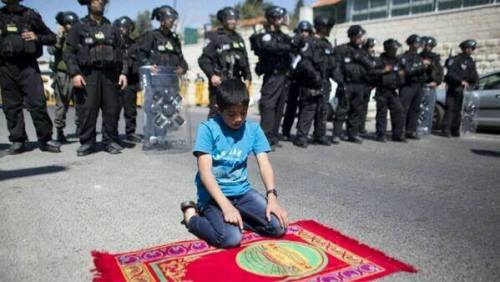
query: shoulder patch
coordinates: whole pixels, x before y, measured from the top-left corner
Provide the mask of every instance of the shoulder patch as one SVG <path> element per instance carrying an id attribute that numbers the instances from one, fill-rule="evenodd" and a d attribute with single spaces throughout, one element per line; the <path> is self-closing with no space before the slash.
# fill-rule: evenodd
<path id="1" fill-rule="evenodd" d="M 350 63 L 351 62 L 351 58 L 347 57 L 345 58 L 344 59 L 344 63 Z"/>
<path id="2" fill-rule="evenodd" d="M 266 42 L 270 41 L 272 37 L 271 36 L 268 32 L 267 34 L 265 34 L 262 38 L 263 41 Z"/>

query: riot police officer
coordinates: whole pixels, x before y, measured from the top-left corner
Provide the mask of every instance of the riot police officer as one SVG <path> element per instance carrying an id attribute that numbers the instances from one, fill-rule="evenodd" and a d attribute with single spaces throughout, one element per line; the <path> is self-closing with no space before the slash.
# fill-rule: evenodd
<path id="1" fill-rule="evenodd" d="M 338 104 L 334 124 L 334 134 L 332 142 L 336 144 L 340 142 L 340 138 L 342 134 L 343 121 L 347 121 L 347 129 L 348 141 L 359 144 L 364 141 L 359 135 L 363 102 L 363 97 L 366 87 L 364 81 L 366 73 L 366 67 L 368 66 L 361 50 L 361 46 L 363 42 L 363 37 L 367 32 L 359 25 L 353 25 L 348 28 L 347 34 L 349 38 L 349 43 L 339 46 L 335 52 L 335 57 L 339 75 L 338 83 L 339 91 L 337 91 L 338 97 Z"/>
<path id="2" fill-rule="evenodd" d="M 119 32 L 104 15 L 105 6 L 108 4 L 108 0 L 78 0 L 79 4 L 88 6 L 88 15 L 75 25 L 68 33 L 64 55 L 69 74 L 72 78 L 80 126 L 79 137 L 81 145 L 77 151 L 77 156 L 85 156 L 95 151 L 96 135 L 96 123 L 100 108 L 102 112 L 103 122 L 102 131 L 102 140 L 105 151 L 111 154 L 119 154 L 123 148 L 118 144 L 118 122 L 120 110 L 119 89 L 127 88 L 127 68 L 126 57 L 122 56 L 123 44 Z"/>
<path id="3" fill-rule="evenodd" d="M 256 68 L 256 73 L 260 75 L 264 74 L 259 104 L 261 119 L 261 126 L 270 144 L 274 148 L 280 146 L 278 137 L 285 104 L 289 89 L 290 83 L 289 78 L 291 62 L 290 52 L 292 51 L 291 38 L 281 30 L 282 25 L 286 25 L 287 15 L 286 9 L 276 6 L 270 6 L 265 11 L 265 15 L 267 22 L 263 32 L 257 38 L 257 48 L 253 48 L 259 58 Z"/>
<path id="4" fill-rule="evenodd" d="M 120 100 L 125 120 L 125 126 L 126 140 L 133 143 L 140 143 L 142 140 L 140 136 L 136 134 L 137 102 L 137 93 L 140 87 L 139 78 L 139 69 L 138 46 L 136 41 L 130 37 L 135 28 L 135 23 L 126 15 L 115 20 L 114 25 L 120 32 L 123 43 L 123 53 L 127 58 L 128 64 L 127 87 L 120 92 Z"/>
<path id="5" fill-rule="evenodd" d="M 308 135 L 311 125 L 314 119 L 314 125 L 313 142 L 317 144 L 329 146 L 331 144 L 326 135 L 326 107 L 329 100 L 331 88 L 330 78 L 333 78 L 333 74 L 335 69 L 335 62 L 333 54 L 333 47 L 328 40 L 334 21 L 325 16 L 317 16 L 314 20 L 314 27 L 316 31 L 314 37 L 307 41 L 310 45 L 309 49 L 305 46 L 302 50 L 303 60 L 300 64 L 303 73 L 300 85 L 300 94 L 301 106 L 298 124 L 297 125 L 297 135 L 294 144 L 300 147 L 307 147 L 308 143 Z"/>
<path id="6" fill-rule="evenodd" d="M 206 33 L 205 45 L 203 52 L 198 61 L 200 67 L 206 75 L 209 81 L 209 112 L 208 116 L 211 117 L 216 114 L 216 97 L 217 89 L 223 80 L 236 78 L 243 80 L 248 88 L 251 83 L 251 76 L 250 65 L 248 61 L 248 56 L 243 38 L 236 31 L 239 21 L 239 12 L 231 7 L 225 7 L 217 12 L 217 19 L 223 25 L 215 31 Z"/>
<path id="7" fill-rule="evenodd" d="M 67 11 L 69 12 L 58 12 L 55 18 L 60 27 L 56 44 L 48 48 L 49 53 L 54 56 L 54 60 L 51 65 L 51 68 L 53 72 L 53 82 L 52 87 L 54 90 L 56 101 L 56 109 L 54 123 L 57 130 L 57 141 L 65 143 L 67 140 L 64 134 L 64 129 L 66 125 L 66 116 L 72 96 L 72 84 L 70 76 L 68 74 L 66 64 L 63 59 L 63 50 L 67 35 L 72 26 L 80 20 L 74 12 Z M 75 121 L 78 129 L 78 118 L 76 118 Z"/>
<path id="8" fill-rule="evenodd" d="M 286 141 L 290 140 L 290 132 L 297 114 L 297 110 L 299 107 L 299 96 L 300 82 L 302 81 L 302 77 L 297 68 L 298 65 L 303 58 L 304 54 L 300 54 L 309 50 L 310 45 L 307 41 L 313 32 L 313 25 L 307 21 L 300 21 L 294 31 L 295 35 L 292 39 L 292 52 L 295 57 L 294 61 L 292 64 L 292 78 L 290 90 L 288 94 L 282 127 L 282 139 Z"/>
<path id="9" fill-rule="evenodd" d="M 381 54 L 378 61 L 382 65 L 383 71 L 379 77 L 376 89 L 375 97 L 377 113 L 376 114 L 376 140 L 380 142 L 386 142 L 385 138 L 387 126 L 387 111 L 390 110 L 392 134 L 392 140 L 398 142 L 406 142 L 403 131 L 404 124 L 403 115 L 403 109 L 398 92 L 402 79 L 402 72 L 399 67 L 399 59 L 397 55 L 397 52 L 401 45 L 396 39 L 388 39 L 383 42 L 384 49 L 384 53 Z"/>
<path id="10" fill-rule="evenodd" d="M 46 100 L 37 58 L 41 56 L 43 52 L 42 45 L 51 45 L 56 43 L 56 35 L 49 30 L 42 20 L 41 16 L 35 11 L 20 4 L 20 0 L 1 0 L 6 5 L 0 9 L 0 83 L 2 91 L 3 110 L 6 117 L 9 134 L 9 139 L 12 143 L 8 150 L 8 154 L 18 154 L 25 151 L 25 143 L 28 139 L 25 129 L 23 110 L 23 103 L 31 114 L 36 130 L 40 150 L 51 152 L 60 152 L 60 144 L 52 140 L 52 123 L 47 111 Z"/>
<path id="11" fill-rule="evenodd" d="M 366 126 L 366 122 L 371 92 L 375 85 L 376 80 L 378 73 L 378 69 L 375 68 L 376 63 L 375 52 L 374 48 L 376 44 L 376 40 L 373 38 L 367 38 L 364 42 L 362 48 L 365 57 L 373 67 L 370 66 L 365 79 L 366 86 L 365 91 L 363 95 L 362 107 L 360 124 L 359 133 L 362 134 L 367 134 Z"/>
<path id="12" fill-rule="evenodd" d="M 188 69 L 188 65 L 184 58 L 182 51 L 180 39 L 174 30 L 178 19 L 178 15 L 177 11 L 168 5 L 164 5 L 154 9 L 152 13 L 152 19 L 155 19 L 160 22 L 160 28 L 154 30 L 150 32 L 146 33 L 139 44 L 139 57 L 141 65 L 165 66 L 174 67 L 177 75 L 181 75 L 186 73 Z"/>
<path id="13" fill-rule="evenodd" d="M 430 36 L 423 36 L 422 39 L 423 49 L 420 53 L 420 57 L 424 60 L 427 60 L 431 62 L 430 66 L 425 70 L 423 79 L 425 87 L 430 88 L 434 90 L 442 83 L 444 75 L 444 71 L 441 65 L 441 58 L 439 54 L 432 51 L 437 46 L 437 42 L 435 38 Z"/>
<path id="14" fill-rule="evenodd" d="M 421 46 L 421 37 L 415 34 L 408 36 L 406 42 L 409 48 L 400 58 L 400 63 L 401 67 L 404 72 L 404 80 L 400 90 L 400 96 L 403 107 L 403 115 L 405 122 L 405 132 L 406 138 L 413 139 L 419 139 L 417 132 L 418 118 L 420 114 L 420 106 L 422 98 L 422 89 L 424 82 L 424 74 L 432 62 L 427 59 L 423 59 L 418 52 Z"/>
<path id="15" fill-rule="evenodd" d="M 446 96 L 446 110 L 443 122 L 443 126 L 442 130 L 443 136 L 448 137 L 452 136 L 456 137 L 460 137 L 461 113 L 464 95 L 464 90 L 474 87 L 479 81 L 475 63 L 471 56 L 477 46 L 477 41 L 471 39 L 461 42 L 459 46 L 463 52 L 449 59 L 446 62 L 447 73 L 445 77 L 445 82 L 448 84 Z"/>

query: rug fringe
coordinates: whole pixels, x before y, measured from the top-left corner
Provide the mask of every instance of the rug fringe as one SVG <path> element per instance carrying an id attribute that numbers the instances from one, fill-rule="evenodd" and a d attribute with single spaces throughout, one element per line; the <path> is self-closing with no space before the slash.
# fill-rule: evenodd
<path id="1" fill-rule="evenodd" d="M 370 256 L 376 259 L 387 260 L 397 268 L 402 271 L 412 273 L 419 272 L 416 268 L 409 264 L 403 262 L 394 258 L 389 256 L 382 252 L 369 246 L 359 242 L 358 240 L 351 238 L 343 234 L 338 231 L 317 222 L 313 220 L 301 220 L 291 224 L 297 224 L 302 226 L 313 225 L 320 228 L 325 229 L 325 231 L 331 232 L 335 238 L 340 240 L 348 244 L 357 245 L 354 247 L 366 250 L 370 252 Z"/>
<path id="2" fill-rule="evenodd" d="M 105 252 L 99 252 L 94 250 L 90 253 L 92 254 L 95 267 L 96 268 L 90 271 L 93 273 L 93 282 L 113 282 L 124 281 L 123 277 L 113 255 Z"/>

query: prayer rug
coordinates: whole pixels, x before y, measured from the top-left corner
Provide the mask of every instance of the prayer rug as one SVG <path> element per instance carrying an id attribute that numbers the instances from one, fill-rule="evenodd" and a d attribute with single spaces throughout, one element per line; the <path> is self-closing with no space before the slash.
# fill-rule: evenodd
<path id="1" fill-rule="evenodd" d="M 280 239 L 265 238 L 250 232 L 245 232 L 240 247 L 224 250 L 211 247 L 201 240 L 182 241 L 137 251 L 115 254 L 92 251 L 96 269 L 93 270 L 95 282 L 114 281 L 312 281 L 320 282 L 349 281 L 370 281 L 399 271 L 416 272 L 416 269 L 409 265 L 389 257 L 382 253 L 317 222 L 306 220 L 290 224 L 285 236 Z"/>

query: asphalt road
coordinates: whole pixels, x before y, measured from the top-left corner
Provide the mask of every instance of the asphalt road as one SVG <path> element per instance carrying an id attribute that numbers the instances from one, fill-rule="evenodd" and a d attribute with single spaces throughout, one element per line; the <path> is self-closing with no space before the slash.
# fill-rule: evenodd
<path id="1" fill-rule="evenodd" d="M 362 145 L 344 143 L 330 147 L 310 146 L 306 151 L 287 143 L 271 155 L 282 203 L 288 210 L 292 220 L 314 219 L 418 268 L 418 274 L 399 273 L 388 277 L 383 281 L 500 281 L 500 135 L 480 134 L 475 136 L 458 139 L 446 139 L 436 136 L 407 144 L 391 143 L 381 144 L 368 140 Z M 167 155 L 145 155 L 139 146 L 125 150 L 121 155 L 113 156 L 101 152 L 82 158 L 76 157 L 77 139 L 71 138 L 72 143 L 64 146 L 61 154 L 43 153 L 36 149 L 36 143 L 30 143 L 32 151 L 16 156 L 7 156 L 3 150 L 0 155 L 0 281 L 88 281 L 92 278 L 89 269 L 93 268 L 90 251 L 95 249 L 116 252 L 128 251 L 193 237 L 179 223 L 181 216 L 178 203 L 195 197 L 193 181 L 196 170 L 195 160 L 190 153 Z M 8 146 L 5 116 L 0 116 L 0 149 L 5 150 Z M 262 190 L 255 163 L 251 159 L 249 169 L 253 184 Z M 206 114 L 205 110 L 196 109 L 193 113 L 193 128 Z M 26 114 L 29 137 L 34 141 L 35 135 L 30 118 Z M 70 120 L 68 132 L 75 129 Z M 367 128 L 373 129 L 373 122 Z"/>

